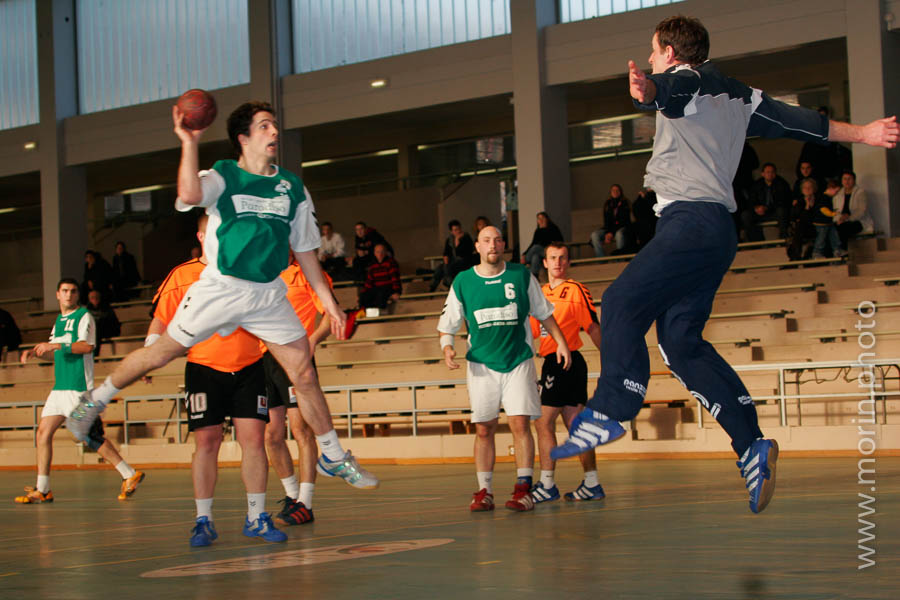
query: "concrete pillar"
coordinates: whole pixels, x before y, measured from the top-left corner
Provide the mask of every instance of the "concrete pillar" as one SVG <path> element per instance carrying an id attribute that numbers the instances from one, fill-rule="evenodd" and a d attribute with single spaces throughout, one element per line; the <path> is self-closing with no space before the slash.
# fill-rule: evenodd
<path id="1" fill-rule="evenodd" d="M 900 114 L 900 80 L 897 76 L 897 66 L 900 62 L 900 32 L 887 30 L 881 2 L 877 0 L 854 0 L 847 3 L 846 18 L 850 108 L 850 115 L 854 124 L 864 124 L 884 116 Z M 875 228 L 890 236 L 900 234 L 900 167 L 900 153 L 896 150 L 888 150 L 855 144 L 853 148 L 854 167 L 859 185 L 867 190 L 869 201 L 868 209 L 875 222 Z"/>
<path id="2" fill-rule="evenodd" d="M 281 77 L 291 74 L 293 65 L 290 11 L 290 0 L 248 0 L 248 19 L 250 62 L 250 99 L 269 102 L 274 106 L 279 124 L 284 122 L 281 101 Z M 288 131 L 282 128 L 280 134 L 278 163 L 286 168 L 299 175 L 301 171 L 302 153 L 301 135 L 299 130 Z"/>
<path id="3" fill-rule="evenodd" d="M 54 0 L 35 3 L 38 40 L 39 128 L 42 246 L 42 265 L 44 308 L 48 310 L 59 309 L 55 296 L 57 281 L 63 277 L 71 277 L 81 281 L 84 267 L 83 256 L 88 246 L 86 180 L 83 167 L 65 167 L 63 119 L 77 114 L 77 86 L 75 12 L 75 0 Z"/>
<path id="4" fill-rule="evenodd" d="M 413 182 L 408 179 L 415 176 L 418 172 L 417 155 L 417 144 L 412 144 L 402 143 L 398 145 L 397 165 L 398 169 L 398 190 L 405 190 L 414 187 Z"/>
<path id="5" fill-rule="evenodd" d="M 518 187 L 518 218 L 521 241 L 520 251 L 524 251 L 536 227 L 535 214 L 546 210 L 568 240 L 571 235 L 571 192 L 568 156 L 568 140 L 566 96 L 565 90 L 546 86 L 544 74 L 544 28 L 557 22 L 556 0 L 521 0 L 510 4 L 511 15 L 513 86 L 515 135 Z"/>

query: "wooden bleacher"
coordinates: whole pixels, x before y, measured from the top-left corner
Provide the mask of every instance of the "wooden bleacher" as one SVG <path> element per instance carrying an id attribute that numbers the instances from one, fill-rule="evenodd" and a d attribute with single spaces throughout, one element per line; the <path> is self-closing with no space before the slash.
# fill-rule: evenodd
<path id="1" fill-rule="evenodd" d="M 739 372 L 755 397 L 763 425 L 780 420 L 778 364 L 802 365 L 853 359 L 859 354 L 856 305 L 865 299 L 876 304 L 878 353 L 882 357 L 900 356 L 900 290 L 895 265 L 900 253 L 900 240 L 869 239 L 854 243 L 849 260 L 787 261 L 777 241 L 742 246 L 716 297 L 712 317 L 704 332 L 730 364 L 769 370 Z M 426 293 L 428 274 L 412 275 L 394 315 L 362 320 L 355 338 L 349 341 L 325 340 L 317 353 L 320 377 L 337 426 L 348 435 L 458 434 L 470 431 L 467 395 L 461 373 L 447 371 L 437 344 L 436 323 L 446 292 Z M 113 435 L 130 443 L 175 443 L 188 438 L 177 409 L 183 370 L 183 359 L 156 373 L 151 384 L 137 383 L 123 392 L 121 401 L 111 405 L 107 418 Z M 854 371 L 848 367 L 797 368 L 782 371 L 792 396 L 786 403 L 788 424 L 846 424 L 853 417 L 855 400 L 839 394 L 858 394 Z M 33 444 L 34 419 L 53 382 L 49 363 L 20 365 L 10 355 L 0 366 L 0 444 Z M 686 390 L 668 372 L 656 349 L 655 327 L 647 335 L 653 373 L 645 408 L 631 426 L 640 440 L 662 435 L 689 435 L 704 416 Z M 94 368 L 98 384 L 127 352 L 141 345 L 149 322 L 147 299 L 118 304 L 116 309 L 123 324 L 122 335 L 108 341 Z M 573 264 L 571 276 L 587 284 L 599 303 L 605 289 L 626 265 L 625 256 L 606 260 L 586 259 Z M 54 312 L 35 311 L 33 298 L 8 307 L 33 343 L 46 338 Z M 599 353 L 588 343 L 582 350 L 592 372 L 599 371 Z M 888 397 L 883 406 L 894 411 L 892 420 L 900 401 Z M 458 357 L 465 356 L 465 341 L 457 337 Z M 660 419 L 676 424 L 671 428 L 659 426 Z M 716 425 L 705 415 L 704 428 Z M 352 298 L 352 288 L 338 292 Z"/>

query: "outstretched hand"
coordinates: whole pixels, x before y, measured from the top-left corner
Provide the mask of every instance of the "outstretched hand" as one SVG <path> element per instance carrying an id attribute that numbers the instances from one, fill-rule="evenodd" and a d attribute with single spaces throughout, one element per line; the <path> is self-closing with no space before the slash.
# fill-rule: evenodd
<path id="1" fill-rule="evenodd" d="M 894 148 L 900 140 L 900 124 L 898 124 L 896 116 L 892 116 L 873 121 L 863 127 L 862 133 L 863 137 L 863 143 L 873 146 L 888 148 Z"/>
<path id="2" fill-rule="evenodd" d="M 177 137 L 184 143 L 196 143 L 206 129 L 193 130 L 183 127 L 184 112 L 180 111 L 177 105 L 173 105 L 173 115 L 174 131 Z"/>
<path id="3" fill-rule="evenodd" d="M 649 79 L 643 71 L 639 69 L 633 60 L 628 60 L 629 74 L 629 89 L 631 97 L 641 104 L 647 104 L 653 101 L 656 95 L 656 87 L 652 80 Z"/>

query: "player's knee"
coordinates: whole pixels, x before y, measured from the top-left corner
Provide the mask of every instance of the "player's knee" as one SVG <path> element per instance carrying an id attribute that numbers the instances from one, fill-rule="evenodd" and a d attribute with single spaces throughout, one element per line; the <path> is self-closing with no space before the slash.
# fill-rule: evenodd
<path id="1" fill-rule="evenodd" d="M 265 444 L 267 448 L 279 445 L 284 443 L 286 437 L 283 425 L 280 427 L 271 423 L 266 428 L 264 438 Z"/>

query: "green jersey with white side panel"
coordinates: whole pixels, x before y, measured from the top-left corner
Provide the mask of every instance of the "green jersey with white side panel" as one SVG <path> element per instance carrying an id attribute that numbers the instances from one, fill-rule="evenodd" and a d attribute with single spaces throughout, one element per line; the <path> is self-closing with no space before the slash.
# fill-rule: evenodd
<path id="1" fill-rule="evenodd" d="M 221 274 L 253 282 L 264 283 L 273 282 L 288 265 L 289 248 L 300 252 L 319 248 L 320 236 L 311 199 L 300 178 L 289 171 L 273 166 L 275 172 L 272 176 L 257 175 L 244 170 L 233 160 L 220 160 L 214 164 L 212 169 L 200 173 L 203 198 L 199 206 L 205 207 L 209 217 L 204 244 L 208 264 L 202 276 L 207 277 Z M 195 207 L 178 201 L 175 208 L 185 212 Z"/>
<path id="2" fill-rule="evenodd" d="M 464 319 L 467 324 L 470 348 L 466 355 L 468 361 L 481 363 L 495 371 L 506 373 L 511 371 L 522 362 L 533 357 L 532 339 L 528 317 L 532 315 L 539 320 L 545 320 L 553 314 L 553 306 L 542 293 L 539 285 L 525 265 L 507 263 L 500 274 L 490 277 L 483 276 L 473 267 L 457 275 L 451 287 L 438 326 L 438 332 L 454 334 L 459 330 Z"/>
<path id="3" fill-rule="evenodd" d="M 93 352 L 82 354 L 75 354 L 61 349 L 54 352 L 54 369 L 55 381 L 53 390 L 77 391 L 86 391 L 93 388 L 94 372 Z M 96 347 L 96 330 L 94 319 L 85 307 L 81 307 L 66 315 L 59 314 L 51 332 L 50 343 L 71 344 L 80 341 Z"/>

